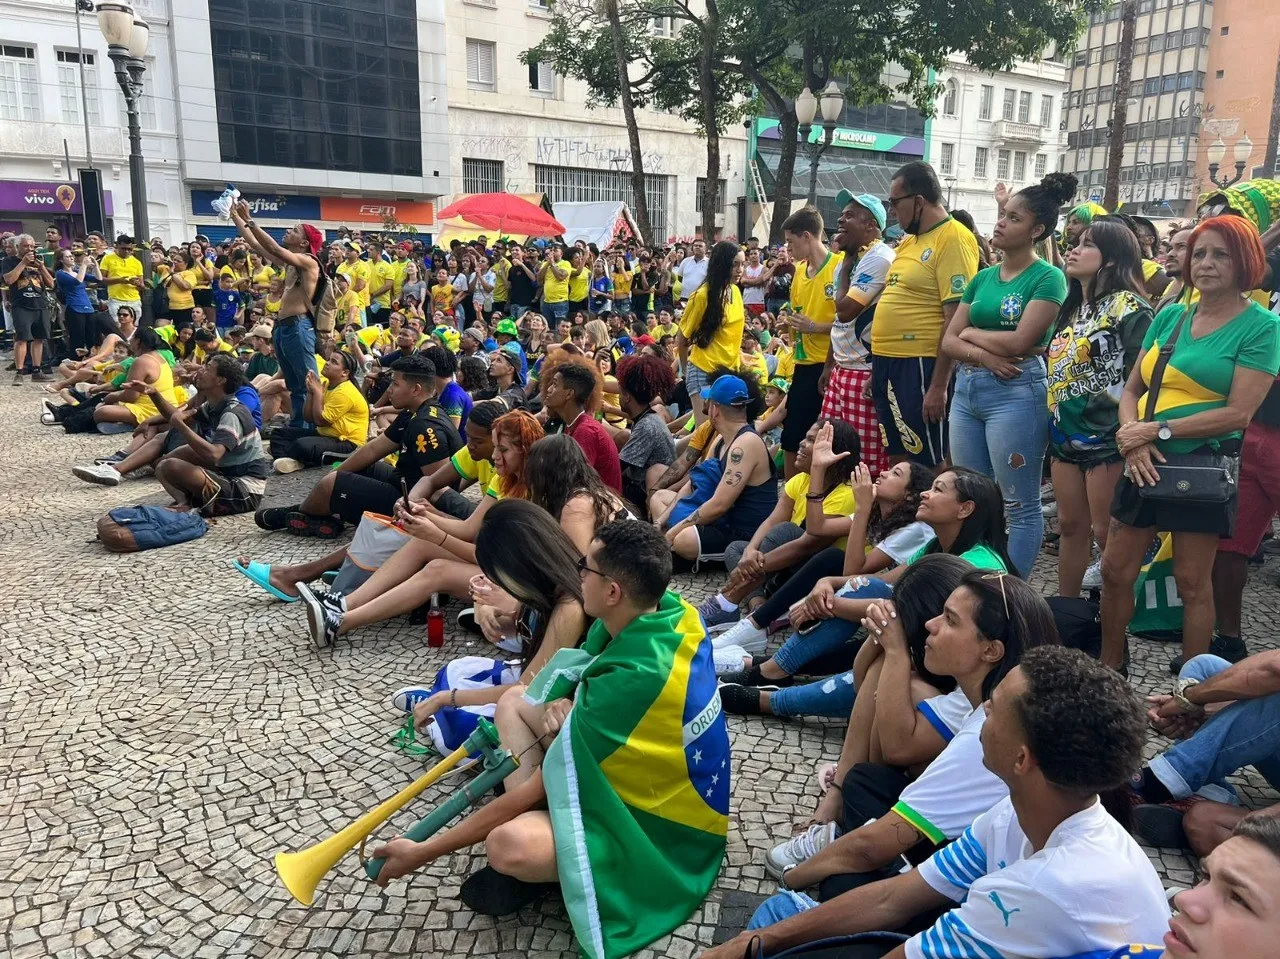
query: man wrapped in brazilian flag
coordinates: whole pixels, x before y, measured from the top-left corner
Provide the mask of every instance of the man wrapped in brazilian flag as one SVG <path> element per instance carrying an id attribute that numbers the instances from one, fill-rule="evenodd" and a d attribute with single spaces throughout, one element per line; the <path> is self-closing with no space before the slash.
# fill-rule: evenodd
<path id="1" fill-rule="evenodd" d="M 600 528 L 580 564 L 584 611 L 596 619 L 580 648 L 557 651 L 526 690 L 516 686 L 498 705 L 495 721 L 504 746 L 521 757 L 521 767 L 506 780 L 506 793 L 441 835 L 420 844 L 398 838 L 373 854 L 388 857 L 378 882 L 401 876 L 455 850 L 483 841 L 489 864 L 464 882 L 460 898 L 477 911 L 497 915 L 513 912 L 559 886 L 583 956 L 593 959 L 617 959 L 649 944 L 684 923 L 712 889 L 726 846 L 730 784 L 730 749 L 708 640 L 696 609 L 668 589 L 672 557 L 663 535 L 647 523 L 621 519 Z"/>

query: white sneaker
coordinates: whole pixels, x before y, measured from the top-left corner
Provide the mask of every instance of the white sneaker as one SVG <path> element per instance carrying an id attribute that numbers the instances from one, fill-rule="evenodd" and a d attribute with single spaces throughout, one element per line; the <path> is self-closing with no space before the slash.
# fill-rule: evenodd
<path id="1" fill-rule="evenodd" d="M 45 412 L 40 415 L 40 421 L 42 425 L 49 426 L 55 426 L 59 424 L 52 412 Z"/>
<path id="2" fill-rule="evenodd" d="M 768 640 L 767 631 L 756 626 L 749 617 L 745 617 L 725 631 L 711 637 L 715 648 L 739 647 L 748 654 L 756 654 L 761 653 L 765 650 Z"/>
<path id="3" fill-rule="evenodd" d="M 1042 505 L 1042 516 L 1046 519 L 1051 519 L 1056 518 L 1058 511 L 1058 506 L 1056 502 L 1049 502 Z"/>
<path id="4" fill-rule="evenodd" d="M 1097 589 L 1102 587 L 1101 558 L 1087 568 L 1084 574 L 1082 584 L 1082 588 L 1087 589 Z"/>
<path id="5" fill-rule="evenodd" d="M 99 485 L 112 486 L 118 486 L 122 480 L 122 476 L 116 469 L 109 465 L 76 466 L 72 468 L 73 475 L 82 480 Z"/>
<path id="6" fill-rule="evenodd" d="M 835 840 L 837 825 L 833 823 L 815 824 L 806 831 L 776 846 L 767 853 L 765 860 L 766 871 L 776 879 L 781 880 L 784 870 L 806 861 Z"/>
<path id="7" fill-rule="evenodd" d="M 293 473 L 305 469 L 305 464 L 295 458 L 287 457 L 281 457 L 273 460 L 273 467 L 276 473 L 285 474 Z"/>
<path id="8" fill-rule="evenodd" d="M 750 656 L 745 649 L 738 645 L 717 647 L 713 646 L 713 664 L 716 675 L 720 676 L 728 673 L 741 671 L 745 668 L 744 663 Z"/>

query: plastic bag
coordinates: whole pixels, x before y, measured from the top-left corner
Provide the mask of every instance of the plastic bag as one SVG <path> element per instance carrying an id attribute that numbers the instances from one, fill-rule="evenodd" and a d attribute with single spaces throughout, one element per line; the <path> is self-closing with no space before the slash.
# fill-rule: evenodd
<path id="1" fill-rule="evenodd" d="M 240 198 L 240 191 L 232 184 L 228 184 L 220 196 L 211 201 L 211 205 L 215 213 L 224 221 L 230 221 L 230 211 L 232 207 Z"/>

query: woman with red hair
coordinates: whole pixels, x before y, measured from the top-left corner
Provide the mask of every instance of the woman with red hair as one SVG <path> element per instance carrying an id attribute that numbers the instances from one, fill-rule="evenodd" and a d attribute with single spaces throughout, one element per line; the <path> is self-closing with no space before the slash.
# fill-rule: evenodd
<path id="1" fill-rule="evenodd" d="M 1183 607 L 1182 654 L 1170 664 L 1176 674 L 1191 657 L 1211 652 L 1235 662 L 1247 653 L 1239 637 L 1215 637 L 1212 571 L 1219 538 L 1234 533 L 1237 500 L 1234 481 L 1244 432 L 1280 370 L 1280 319 L 1247 298 L 1265 274 L 1264 253 L 1255 227 L 1240 217 L 1220 216 L 1203 221 L 1191 234 L 1183 266 L 1184 280 L 1201 295 L 1192 305 L 1169 304 L 1156 315 L 1145 336 L 1141 355 L 1122 393 L 1117 443 L 1126 465 L 1111 508 L 1113 523 L 1103 559 L 1102 661 L 1119 669 L 1126 653 L 1126 630 L 1135 608 L 1134 585 L 1155 532 L 1173 534 L 1174 578 Z M 1201 480 L 1220 478 L 1224 466 L 1229 474 L 1228 495 L 1201 494 Z M 1161 484 L 1162 469 L 1170 474 Z"/>
<path id="2" fill-rule="evenodd" d="M 517 409 L 496 419 L 492 425 L 494 474 L 482 491 L 480 504 L 465 521 L 443 514 L 425 502 L 396 503 L 397 522 L 412 538 L 380 566 L 362 585 L 345 597 L 332 592 L 319 595 L 303 582 L 297 588 L 306 608 L 309 629 L 315 646 L 324 647 L 351 630 L 412 611 L 428 600 L 433 593 L 446 593 L 462 597 L 469 596 L 471 580 L 482 572 L 476 563 L 475 542 L 489 508 L 501 498 L 528 499 L 529 493 L 524 468 L 529 449 L 545 434 L 540 422 L 529 412 Z"/>

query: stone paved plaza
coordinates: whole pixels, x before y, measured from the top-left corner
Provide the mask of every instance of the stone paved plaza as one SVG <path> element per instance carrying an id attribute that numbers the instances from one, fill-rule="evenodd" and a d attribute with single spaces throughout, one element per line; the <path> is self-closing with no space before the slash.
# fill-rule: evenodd
<path id="1" fill-rule="evenodd" d="M 0 394 L 0 557 L 10 581 L 0 600 L 0 787 L 0 956 L 81 957 L 571 956 L 577 951 L 558 900 L 502 921 L 474 916 L 456 900 L 460 880 L 478 865 L 478 856 L 457 854 L 383 894 L 364 879 L 352 854 L 321 883 L 314 908 L 297 907 L 276 879 L 271 859 L 280 849 L 305 847 L 331 834 L 400 789 L 423 770 L 425 761 L 400 754 L 387 742 L 400 721 L 387 704 L 390 692 L 409 681 L 429 681 L 447 657 L 481 650 L 474 640 L 451 632 L 443 649 L 428 649 L 423 628 L 400 621 L 362 632 L 321 653 L 308 643 L 301 608 L 274 603 L 227 566 L 241 552 L 269 562 L 313 558 L 326 545 L 257 530 L 249 516 L 218 520 L 205 539 L 163 550 L 127 556 L 109 555 L 93 542 L 95 520 L 113 505 L 164 501 L 155 479 L 140 477 L 112 490 L 80 483 L 68 469 L 118 448 L 120 437 L 72 436 L 39 425 L 37 388 L 8 386 Z M 814 800 L 814 766 L 837 756 L 842 727 L 827 722 L 729 718 L 734 750 L 734 787 L 728 853 L 716 890 L 689 923 L 638 955 L 690 958 L 720 934 L 740 928 L 752 903 L 775 888 L 760 864 L 763 851 L 808 815 Z M 1254 650 L 1271 641 L 1280 609 L 1276 561 L 1252 573 L 1245 622 Z M 1166 688 L 1170 647 L 1136 642 L 1133 677 L 1146 690 Z M 1172 884 L 1194 882 L 1193 862 L 1177 851 L 1150 851 L 1158 867 Z M 433 789 L 379 832 L 384 837 L 422 817 L 443 789 Z M 269 500 L 289 502 L 319 474 L 271 480 Z M 1243 791 L 1252 806 L 1276 800 L 1261 780 L 1251 773 Z M 679 581 L 695 603 L 716 585 L 710 574 Z M 1044 556 L 1036 580 L 1046 590 L 1053 558 Z"/>

